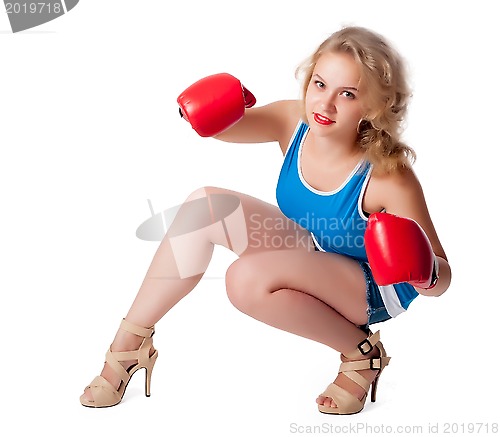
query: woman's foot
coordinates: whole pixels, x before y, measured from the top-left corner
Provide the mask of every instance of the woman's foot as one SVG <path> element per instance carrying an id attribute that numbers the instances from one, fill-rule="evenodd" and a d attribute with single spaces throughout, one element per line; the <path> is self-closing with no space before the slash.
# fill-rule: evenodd
<path id="1" fill-rule="evenodd" d="M 119 329 L 110 348 L 111 352 L 133 351 L 137 350 L 145 338 L 121 329 Z M 122 380 L 118 374 L 114 371 L 108 363 L 105 363 L 100 375 L 104 378 L 117 390 L 122 382 Z M 83 399 L 90 402 L 94 401 L 90 388 L 86 388 L 82 396 Z M 124 361 L 120 362 L 126 371 L 133 365 L 137 364 L 138 360 L 131 360 L 129 361 Z M 149 356 L 152 356 L 155 351 L 155 349 L 152 345 L 149 352 Z"/>
<path id="2" fill-rule="evenodd" d="M 364 389 L 342 373 L 339 373 L 333 384 L 335 384 L 344 389 L 361 401 L 366 394 L 367 394 Z M 334 400 L 330 397 L 321 395 L 317 397 L 316 401 L 318 405 L 322 405 L 328 407 L 336 408 L 337 406 Z M 379 370 L 358 370 L 357 373 L 358 373 L 371 383 L 379 373 Z M 380 357 L 380 350 L 375 346 L 371 352 L 363 357 L 365 359 Z M 356 361 L 359 359 L 349 360 L 343 355 L 341 355 L 342 362 L 347 362 Z"/>
<path id="3" fill-rule="evenodd" d="M 354 414 L 360 412 L 364 406 L 371 386 L 371 401 L 375 403 L 377 385 L 382 370 L 388 365 L 390 360 L 380 340 L 380 334 L 377 330 L 375 334 L 370 333 L 366 339 L 359 343 L 356 349 L 349 353 L 340 355 L 342 361 L 337 379 L 328 386 L 324 392 L 317 398 L 318 410 L 323 413 L 332 414 Z"/>

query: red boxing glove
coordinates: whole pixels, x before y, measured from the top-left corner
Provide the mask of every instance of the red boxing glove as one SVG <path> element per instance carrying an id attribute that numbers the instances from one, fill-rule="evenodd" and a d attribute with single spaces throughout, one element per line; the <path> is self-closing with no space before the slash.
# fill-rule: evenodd
<path id="1" fill-rule="evenodd" d="M 386 213 L 374 213 L 369 217 L 365 235 L 365 246 L 368 259 L 375 281 L 380 285 L 386 285 L 407 282 L 417 287 L 427 289 L 431 288 L 436 284 L 438 277 L 438 264 L 429 240 L 422 228 L 413 220 Z"/>
<path id="2" fill-rule="evenodd" d="M 185 118 L 199 135 L 203 137 L 209 137 L 214 136 L 229 128 L 243 117 L 245 108 L 250 108 L 257 102 L 252 93 L 245 88 L 238 79 L 227 73 L 221 73 L 206 77 L 196 82 L 179 95 L 177 99 L 181 116 Z"/>

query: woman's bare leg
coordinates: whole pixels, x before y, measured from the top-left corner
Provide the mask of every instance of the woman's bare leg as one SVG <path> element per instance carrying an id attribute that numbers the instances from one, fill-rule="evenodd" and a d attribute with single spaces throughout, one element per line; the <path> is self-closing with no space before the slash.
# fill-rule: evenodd
<path id="1" fill-rule="evenodd" d="M 360 268 L 351 260 L 330 254 L 314 252 L 308 233 L 284 217 L 277 207 L 246 195 L 211 187 L 198 190 L 189 197 L 179 212 L 159 247 L 138 293 L 126 317 L 130 322 L 142 326 L 151 326 L 194 288 L 207 268 L 215 243 L 227 247 L 241 257 L 228 270 L 227 282 L 229 298 L 241 310 L 268 324 L 325 344 L 341 352 L 349 352 L 367 335 L 355 325 L 366 323 L 366 305 L 364 277 Z M 112 350 L 134 350 L 140 345 L 141 338 L 120 330 L 113 341 Z M 101 375 L 117 387 L 119 382 L 115 373 L 105 365 Z M 235 209 L 217 195 L 226 195 L 238 200 L 239 209 Z M 360 386 L 350 387 L 348 382 L 340 379 L 337 383 L 356 395 Z M 328 405 L 329 399 L 320 399 L 317 401 Z M 90 392 L 84 395 L 91 399 Z"/>
<path id="2" fill-rule="evenodd" d="M 273 249 L 283 250 L 300 248 L 306 251 L 312 250 L 312 245 L 307 232 L 284 217 L 277 207 L 247 195 L 215 187 L 205 187 L 193 192 L 181 207 L 159 246 L 137 295 L 125 318 L 130 322 L 140 326 L 148 327 L 157 323 L 169 310 L 192 290 L 201 279 L 209 264 L 215 244 L 224 246 L 240 256 Z M 118 330 L 111 346 L 112 351 L 136 350 L 142 339 L 123 330 Z M 120 381 L 117 374 L 106 364 L 101 375 L 117 388 Z M 91 393 L 87 390 L 84 396 L 91 400 Z M 121 363 L 126 367 L 131 363 Z"/>
<path id="3" fill-rule="evenodd" d="M 198 190 L 191 194 L 181 208 L 158 249 L 136 297 L 126 317 L 127 320 L 140 326 L 151 326 L 159 321 L 169 310 L 192 290 L 203 276 L 210 262 L 215 244 L 222 245 L 240 256 L 271 250 L 297 249 L 312 252 L 313 246 L 307 232 L 286 218 L 277 207 L 247 195 L 216 187 L 207 187 Z"/>
<path id="4" fill-rule="evenodd" d="M 356 261 L 332 253 L 316 252 L 312 253 L 302 250 L 272 251 L 244 256 L 235 261 L 228 270 L 226 279 L 228 295 L 232 303 L 243 312 L 267 324 L 300 336 L 320 342 L 342 353 L 351 353 L 362 340 L 366 338 L 366 333 L 357 326 L 367 324 L 366 286 L 363 272 Z M 364 395 L 363 389 L 340 373 L 335 382 L 359 398 Z M 371 382 L 377 375 L 377 371 L 366 370 L 358 372 Z M 329 406 L 336 406 L 332 399 L 319 396 L 316 402 Z M 379 351 L 375 349 L 367 358 L 378 355 Z"/>

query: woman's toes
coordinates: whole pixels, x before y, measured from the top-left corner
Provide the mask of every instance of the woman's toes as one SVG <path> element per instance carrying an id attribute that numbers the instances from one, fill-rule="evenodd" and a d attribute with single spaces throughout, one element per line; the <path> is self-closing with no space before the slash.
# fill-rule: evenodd
<path id="1" fill-rule="evenodd" d="M 330 404 L 328 404 L 330 408 L 336 408 L 337 406 L 333 400 L 332 398 L 327 398 L 327 402 Z"/>
<path id="2" fill-rule="evenodd" d="M 316 402 L 320 405 L 322 405 L 329 408 L 335 408 L 336 406 L 336 405 L 332 398 L 321 395 L 316 399 Z"/>
<path id="3" fill-rule="evenodd" d="M 328 408 L 335 408 L 336 406 L 337 405 L 333 402 L 332 398 L 328 397 L 321 396 L 322 400 L 321 402 L 318 402 L 322 405 Z"/>

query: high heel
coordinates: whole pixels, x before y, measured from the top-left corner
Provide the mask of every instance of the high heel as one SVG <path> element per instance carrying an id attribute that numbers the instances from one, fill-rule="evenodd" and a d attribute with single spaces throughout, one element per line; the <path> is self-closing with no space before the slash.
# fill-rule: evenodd
<path id="1" fill-rule="evenodd" d="M 337 407 L 331 407 L 323 405 L 318 405 L 319 411 L 323 413 L 343 415 L 359 413 L 364 407 L 368 393 L 371 385 L 371 402 L 375 402 L 379 378 L 383 369 L 388 365 L 390 360 L 380 340 L 380 334 L 378 330 L 375 334 L 370 334 L 366 339 L 359 343 L 356 350 L 344 356 L 348 361 L 342 363 L 338 372 L 349 378 L 364 389 L 365 393 L 361 400 L 334 383 L 330 384 L 321 396 L 332 398 Z M 358 373 L 361 370 L 378 370 L 376 377 L 371 383 Z M 363 359 L 363 357 L 371 352 L 376 347 L 380 353 L 380 357 Z"/>
<path id="2" fill-rule="evenodd" d="M 93 400 L 85 399 L 83 394 L 80 398 L 80 401 L 83 406 L 92 407 L 107 407 L 116 405 L 121 402 L 128 384 L 133 374 L 141 368 L 145 368 L 145 394 L 148 398 L 150 394 L 151 379 L 152 371 L 159 353 L 156 349 L 150 356 L 150 352 L 152 345 L 152 337 L 154 333 L 154 326 L 149 328 L 144 328 L 133 324 L 123 319 L 119 328 L 143 338 L 142 343 L 136 351 L 113 352 L 109 349 L 106 354 L 106 362 L 121 379 L 121 381 L 117 389 L 102 376 L 98 376 L 85 388 L 90 390 Z M 119 363 L 132 360 L 137 360 L 137 364 L 135 364 L 126 369 Z"/>

